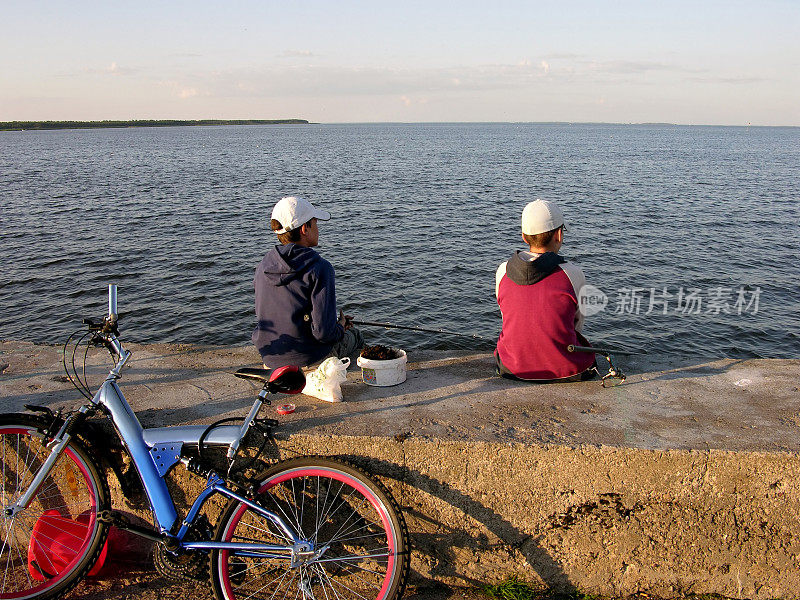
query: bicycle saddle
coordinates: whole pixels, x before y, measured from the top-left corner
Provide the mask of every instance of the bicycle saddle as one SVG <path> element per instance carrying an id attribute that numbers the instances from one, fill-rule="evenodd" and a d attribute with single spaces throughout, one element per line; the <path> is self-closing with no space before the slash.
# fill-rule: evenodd
<path id="1" fill-rule="evenodd" d="M 234 375 L 240 378 L 258 381 L 265 384 L 270 393 L 299 394 L 305 385 L 305 375 L 297 366 L 287 365 L 273 370 L 269 369 L 261 368 L 244 367 L 237 370 Z"/>
<path id="2" fill-rule="evenodd" d="M 269 381 L 271 369 L 245 367 L 237 370 L 234 374 L 237 377 L 244 379 L 249 379 L 264 382 Z"/>

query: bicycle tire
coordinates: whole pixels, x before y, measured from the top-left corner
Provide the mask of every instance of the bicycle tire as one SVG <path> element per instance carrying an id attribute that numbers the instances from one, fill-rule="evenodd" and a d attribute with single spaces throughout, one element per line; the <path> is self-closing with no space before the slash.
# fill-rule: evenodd
<path id="1" fill-rule="evenodd" d="M 244 557 L 231 551 L 218 550 L 212 551 L 210 569 L 214 594 L 220 600 L 242 600 L 246 598 L 335 598 L 339 600 L 394 600 L 403 594 L 409 569 L 409 550 L 407 526 L 397 503 L 385 487 L 360 468 L 339 459 L 317 456 L 309 456 L 279 462 L 253 480 L 256 501 L 266 509 L 282 516 L 295 531 L 299 529 L 304 540 L 312 542 L 314 551 L 324 549 L 316 558 L 292 567 L 288 558 L 277 558 L 263 555 Z M 217 541 L 259 541 L 263 543 L 291 545 L 276 525 L 237 501 L 231 501 L 220 519 L 215 535 Z"/>
<path id="2" fill-rule="evenodd" d="M 75 437 L 70 441 L 26 509 L 10 517 L 5 511 L 27 488 L 35 473 L 50 453 L 44 445 L 43 433 L 47 424 L 41 417 L 25 414 L 2 414 L 0 418 L 0 452 L 2 475 L 0 483 L 0 515 L 3 525 L 0 534 L 0 600 L 50 599 L 61 598 L 74 588 L 96 563 L 103 549 L 109 526 L 99 520 L 100 512 L 108 508 L 110 495 L 107 482 L 88 450 Z"/>

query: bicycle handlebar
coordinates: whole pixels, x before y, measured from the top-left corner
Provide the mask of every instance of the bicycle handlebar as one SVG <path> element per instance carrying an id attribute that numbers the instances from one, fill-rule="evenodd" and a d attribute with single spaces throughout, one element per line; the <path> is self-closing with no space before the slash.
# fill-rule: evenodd
<path id="1" fill-rule="evenodd" d="M 83 318 L 83 324 L 88 326 L 89 330 L 103 333 L 104 334 L 112 334 L 119 335 L 118 327 L 119 317 L 117 303 L 117 284 L 108 284 L 108 314 L 104 317 L 102 321 L 97 321 L 92 318 Z"/>
<path id="2" fill-rule="evenodd" d="M 117 284 L 108 284 L 108 320 L 116 320 L 118 315 L 117 308 Z"/>
<path id="3" fill-rule="evenodd" d="M 108 313 L 100 323 L 90 318 L 85 318 L 83 321 L 84 324 L 89 326 L 89 331 L 98 331 L 104 334 L 112 334 L 119 335 L 117 326 L 119 319 L 117 303 L 117 284 L 108 284 Z"/>

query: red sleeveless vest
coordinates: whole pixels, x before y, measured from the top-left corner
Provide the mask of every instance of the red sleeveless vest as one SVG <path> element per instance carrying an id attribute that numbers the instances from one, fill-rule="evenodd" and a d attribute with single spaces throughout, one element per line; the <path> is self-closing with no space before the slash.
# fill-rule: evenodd
<path id="1" fill-rule="evenodd" d="M 497 298 L 502 314 L 502 329 L 497 345 L 496 354 L 503 366 L 514 375 L 522 379 L 545 380 L 565 378 L 583 372 L 594 363 L 594 355 L 585 353 L 568 353 L 566 347 L 571 344 L 578 344 L 574 323 L 578 304 L 576 293 L 568 275 L 558 266 L 555 271 L 540 281 L 530 285 L 518 285 L 505 274 L 500 281 Z"/>

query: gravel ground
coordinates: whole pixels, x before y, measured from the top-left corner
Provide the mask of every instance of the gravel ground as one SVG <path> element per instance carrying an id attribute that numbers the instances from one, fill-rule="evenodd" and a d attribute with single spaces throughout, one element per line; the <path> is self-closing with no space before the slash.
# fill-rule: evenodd
<path id="1" fill-rule="evenodd" d="M 193 582 L 177 583 L 167 579 L 148 569 L 135 568 L 121 572 L 117 577 L 91 578 L 81 584 L 67 597 L 84 600 L 213 600 L 213 593 L 208 582 Z M 477 590 L 469 588 L 450 588 L 435 584 L 429 587 L 408 588 L 403 596 L 403 600 L 489 600 L 487 596 Z"/>

